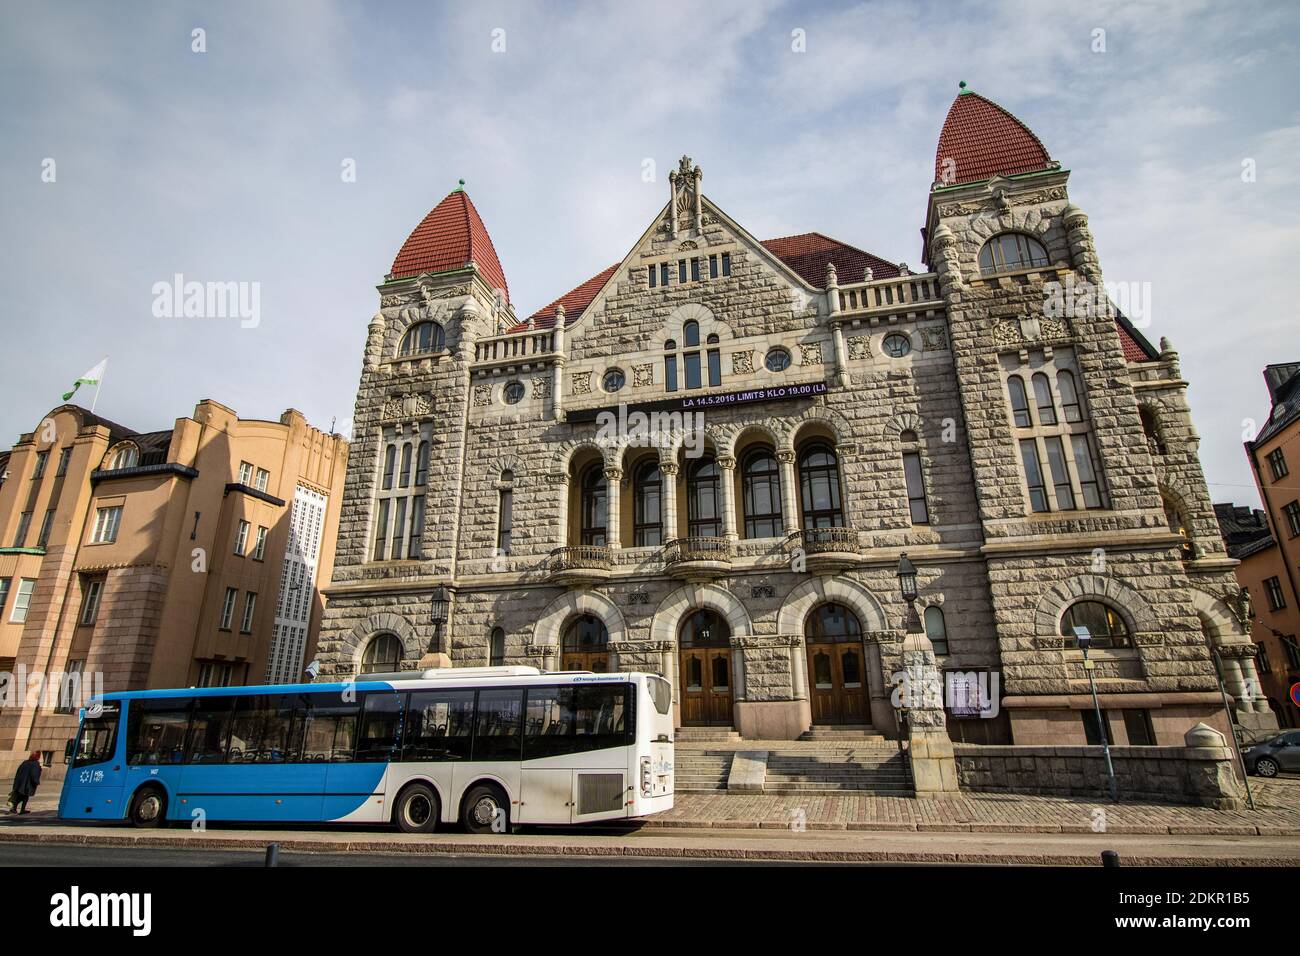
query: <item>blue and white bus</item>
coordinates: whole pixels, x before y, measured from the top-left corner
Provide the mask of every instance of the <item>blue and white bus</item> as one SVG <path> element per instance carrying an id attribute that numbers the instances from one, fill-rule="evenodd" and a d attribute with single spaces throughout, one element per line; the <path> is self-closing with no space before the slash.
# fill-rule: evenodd
<path id="1" fill-rule="evenodd" d="M 672 688 L 661 676 L 643 673 L 545 673 L 531 667 L 489 667 L 361 675 L 354 682 L 120 692 L 95 697 L 84 707 L 60 801 L 59 816 L 66 820 L 127 819 L 141 828 L 177 821 L 392 824 L 407 832 L 430 832 L 439 824 L 461 823 L 472 832 L 504 832 L 514 824 L 567 824 L 643 817 L 673 806 Z"/>

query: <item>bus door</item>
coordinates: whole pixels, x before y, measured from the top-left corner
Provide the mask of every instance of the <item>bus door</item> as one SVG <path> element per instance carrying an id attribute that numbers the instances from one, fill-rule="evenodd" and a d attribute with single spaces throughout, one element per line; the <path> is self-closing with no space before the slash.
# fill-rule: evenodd
<path id="1" fill-rule="evenodd" d="M 124 708 L 124 701 L 94 701 L 86 707 L 79 735 L 74 745 L 66 783 L 61 794 L 59 815 L 65 818 L 119 818 L 125 813 L 123 790 L 125 778 L 121 742 L 121 719 Z"/>
<path id="2" fill-rule="evenodd" d="M 331 738 L 330 761 L 326 766 L 325 789 L 322 818 L 327 821 L 368 822 L 386 822 L 391 816 L 385 791 L 385 777 L 390 764 L 400 759 L 404 695 L 393 691 L 371 691 L 350 702 L 332 695 L 329 707 L 319 701 L 314 711 L 312 725 L 318 749 L 323 749 L 327 738 Z"/>

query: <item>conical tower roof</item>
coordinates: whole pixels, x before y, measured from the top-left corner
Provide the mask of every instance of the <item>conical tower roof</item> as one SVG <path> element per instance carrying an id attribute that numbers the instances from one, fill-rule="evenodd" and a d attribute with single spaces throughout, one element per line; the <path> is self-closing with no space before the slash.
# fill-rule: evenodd
<path id="1" fill-rule="evenodd" d="M 462 179 L 461 186 L 449 194 L 429 212 L 410 234 L 395 257 L 390 274 L 390 278 L 406 278 L 429 272 L 442 272 L 463 268 L 471 262 L 475 263 L 484 279 L 492 288 L 501 290 L 508 303 L 509 293 L 506 278 L 490 236 L 477 210 L 464 189 Z"/>

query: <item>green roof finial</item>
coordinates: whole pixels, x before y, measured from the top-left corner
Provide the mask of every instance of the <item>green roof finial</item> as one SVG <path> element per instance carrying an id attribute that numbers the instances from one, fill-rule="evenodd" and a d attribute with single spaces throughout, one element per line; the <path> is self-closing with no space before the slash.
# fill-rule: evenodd
<path id="1" fill-rule="evenodd" d="M 967 85 L 965 80 L 961 80 L 959 83 L 960 95 L 970 92 L 966 88 Z"/>
<path id="2" fill-rule="evenodd" d="M 462 177 L 458 181 L 458 186 L 457 191 L 464 191 L 465 181 Z"/>

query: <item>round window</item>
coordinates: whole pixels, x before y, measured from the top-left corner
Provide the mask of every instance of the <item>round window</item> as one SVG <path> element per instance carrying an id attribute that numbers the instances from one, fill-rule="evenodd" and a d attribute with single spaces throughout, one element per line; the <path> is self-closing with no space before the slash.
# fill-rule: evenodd
<path id="1" fill-rule="evenodd" d="M 906 335 L 899 333 L 893 333 L 886 336 L 883 341 L 882 348 L 887 355 L 896 358 L 905 356 L 911 352 L 911 341 Z"/>
<path id="2" fill-rule="evenodd" d="M 775 372 L 780 372 L 786 370 L 791 365 L 791 357 L 789 352 L 783 348 L 778 347 L 772 349 L 767 353 L 765 361 L 766 368 L 770 371 Z"/>
<path id="3" fill-rule="evenodd" d="M 508 404 L 517 404 L 524 398 L 525 390 L 523 383 L 516 381 L 512 381 L 505 386 L 503 392 L 504 401 Z"/>
<path id="4" fill-rule="evenodd" d="M 603 388 L 607 392 L 617 392 L 625 385 L 625 376 L 622 370 L 616 368 L 607 370 L 604 374 L 602 381 Z"/>

